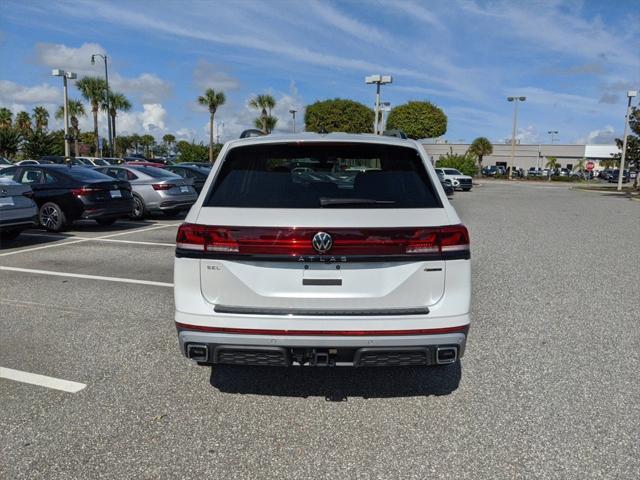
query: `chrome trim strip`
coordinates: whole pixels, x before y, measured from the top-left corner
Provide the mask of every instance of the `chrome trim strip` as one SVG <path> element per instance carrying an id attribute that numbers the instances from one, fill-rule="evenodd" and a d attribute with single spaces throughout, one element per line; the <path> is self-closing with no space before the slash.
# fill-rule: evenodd
<path id="1" fill-rule="evenodd" d="M 288 316 L 387 316 L 410 315 L 425 315 L 429 313 L 429 309 L 424 307 L 389 309 L 369 309 L 363 310 L 359 309 L 321 310 L 306 309 L 286 308 L 252 307 L 216 305 L 213 310 L 217 313 L 245 315 L 265 315 Z"/>

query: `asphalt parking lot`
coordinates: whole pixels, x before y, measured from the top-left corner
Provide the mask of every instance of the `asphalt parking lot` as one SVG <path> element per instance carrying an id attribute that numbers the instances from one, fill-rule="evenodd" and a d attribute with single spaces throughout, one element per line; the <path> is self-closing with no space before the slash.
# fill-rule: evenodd
<path id="1" fill-rule="evenodd" d="M 640 469 L 640 338 L 638 292 L 640 284 L 640 202 L 600 193 L 571 191 L 566 187 L 488 182 L 468 193 L 456 193 L 452 202 L 471 231 L 474 274 L 473 324 L 465 357 L 456 365 L 434 369 L 292 369 L 195 366 L 179 354 L 173 321 L 172 274 L 174 236 L 180 220 L 151 220 L 143 223 L 123 222 L 104 229 L 91 223 L 77 225 L 63 236 L 32 230 L 13 246 L 0 251 L 0 367 L 82 383 L 75 393 L 0 378 L 0 478 L 99 478 L 636 478 Z"/>

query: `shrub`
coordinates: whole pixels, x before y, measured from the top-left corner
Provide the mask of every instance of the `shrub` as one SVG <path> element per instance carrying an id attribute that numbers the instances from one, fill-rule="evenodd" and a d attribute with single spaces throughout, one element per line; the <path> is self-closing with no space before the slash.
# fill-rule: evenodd
<path id="1" fill-rule="evenodd" d="M 176 149 L 178 153 L 178 158 L 179 162 L 209 162 L 209 147 L 201 143 L 197 144 L 194 142 L 190 142 L 182 140 L 176 144 Z M 219 153 L 222 147 L 222 144 L 213 144 L 213 150 L 214 160 Z"/>
<path id="2" fill-rule="evenodd" d="M 304 119 L 306 131 L 315 132 L 322 132 L 369 133 L 373 133 L 374 111 L 363 104 L 350 100 L 337 98 L 332 100 L 318 101 L 306 107 Z"/>
<path id="3" fill-rule="evenodd" d="M 436 166 L 438 168 L 455 168 L 465 175 L 472 176 L 476 175 L 477 169 L 475 159 L 471 154 L 467 153 L 463 155 L 449 153 L 437 159 Z"/>
<path id="4" fill-rule="evenodd" d="M 411 101 L 407 103 L 393 108 L 389 114 L 387 121 L 387 129 L 397 129 L 401 130 L 410 138 L 414 139 L 439 137 L 445 134 L 447 129 L 447 117 L 441 109 L 430 102 L 415 101 Z"/>

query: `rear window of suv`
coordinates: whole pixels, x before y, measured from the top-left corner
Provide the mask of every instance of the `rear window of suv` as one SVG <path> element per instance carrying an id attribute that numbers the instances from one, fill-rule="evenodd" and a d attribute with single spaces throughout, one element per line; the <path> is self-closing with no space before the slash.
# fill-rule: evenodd
<path id="1" fill-rule="evenodd" d="M 442 205 L 418 152 L 412 148 L 391 145 L 356 143 L 289 143 L 284 144 L 243 146 L 232 148 L 226 156 L 212 188 L 203 206 L 220 207 L 271 208 L 438 208 Z"/>

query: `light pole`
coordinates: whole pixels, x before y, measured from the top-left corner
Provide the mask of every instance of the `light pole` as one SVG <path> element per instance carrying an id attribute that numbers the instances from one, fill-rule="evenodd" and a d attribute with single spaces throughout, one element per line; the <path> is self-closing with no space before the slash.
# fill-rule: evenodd
<path id="1" fill-rule="evenodd" d="M 557 131 L 551 131 L 551 130 L 547 132 L 550 136 L 550 143 L 552 144 L 557 140 L 553 137 L 556 135 L 558 135 L 559 132 Z"/>
<path id="2" fill-rule="evenodd" d="M 617 190 L 621 192 L 624 173 L 625 159 L 626 155 L 627 139 L 627 131 L 631 110 L 631 106 L 632 98 L 636 97 L 639 92 L 631 90 L 627 92 L 628 104 L 625 117 L 625 122 L 623 138 L 623 143 L 620 164 Z"/>
<path id="3" fill-rule="evenodd" d="M 63 77 L 63 98 L 64 96 L 63 104 L 64 126 L 64 138 L 65 140 L 64 145 L 65 159 L 70 158 L 70 137 L 68 132 L 69 128 L 68 115 L 68 93 L 67 80 L 77 78 L 77 74 L 70 72 L 66 72 L 60 69 L 56 69 L 52 70 L 52 76 Z"/>
<path id="4" fill-rule="evenodd" d="M 383 133 L 386 127 L 385 126 L 385 112 L 389 112 L 391 110 L 390 106 L 390 102 L 383 102 L 380 104 L 381 116 L 380 133 Z"/>
<path id="5" fill-rule="evenodd" d="M 292 109 L 290 109 L 289 112 L 290 113 L 292 114 L 293 126 L 293 133 L 296 133 L 296 126 L 295 119 L 295 115 L 297 111 L 298 110 Z"/>
<path id="6" fill-rule="evenodd" d="M 106 92 L 107 117 L 108 131 L 108 142 L 109 156 L 112 157 L 112 133 L 110 115 L 110 95 L 108 78 L 108 74 L 107 55 L 99 54 L 92 54 L 91 59 L 91 64 L 95 66 L 95 57 L 97 56 L 101 57 L 104 61 L 105 70 Z"/>
<path id="7" fill-rule="evenodd" d="M 513 119 L 512 133 L 511 148 L 511 165 L 510 165 L 508 178 L 511 180 L 514 166 L 515 162 L 515 140 L 517 123 L 518 103 L 526 101 L 526 97 L 522 96 L 518 97 L 513 97 L 511 96 L 506 98 L 510 102 L 514 102 L 515 104 Z"/>
<path id="8" fill-rule="evenodd" d="M 379 126 L 380 100 L 380 86 L 384 84 L 388 84 L 392 83 L 392 76 L 388 75 L 373 75 L 365 77 L 365 84 L 376 84 L 376 97 L 375 108 L 374 131 L 374 135 L 379 133 L 378 125 Z"/>

